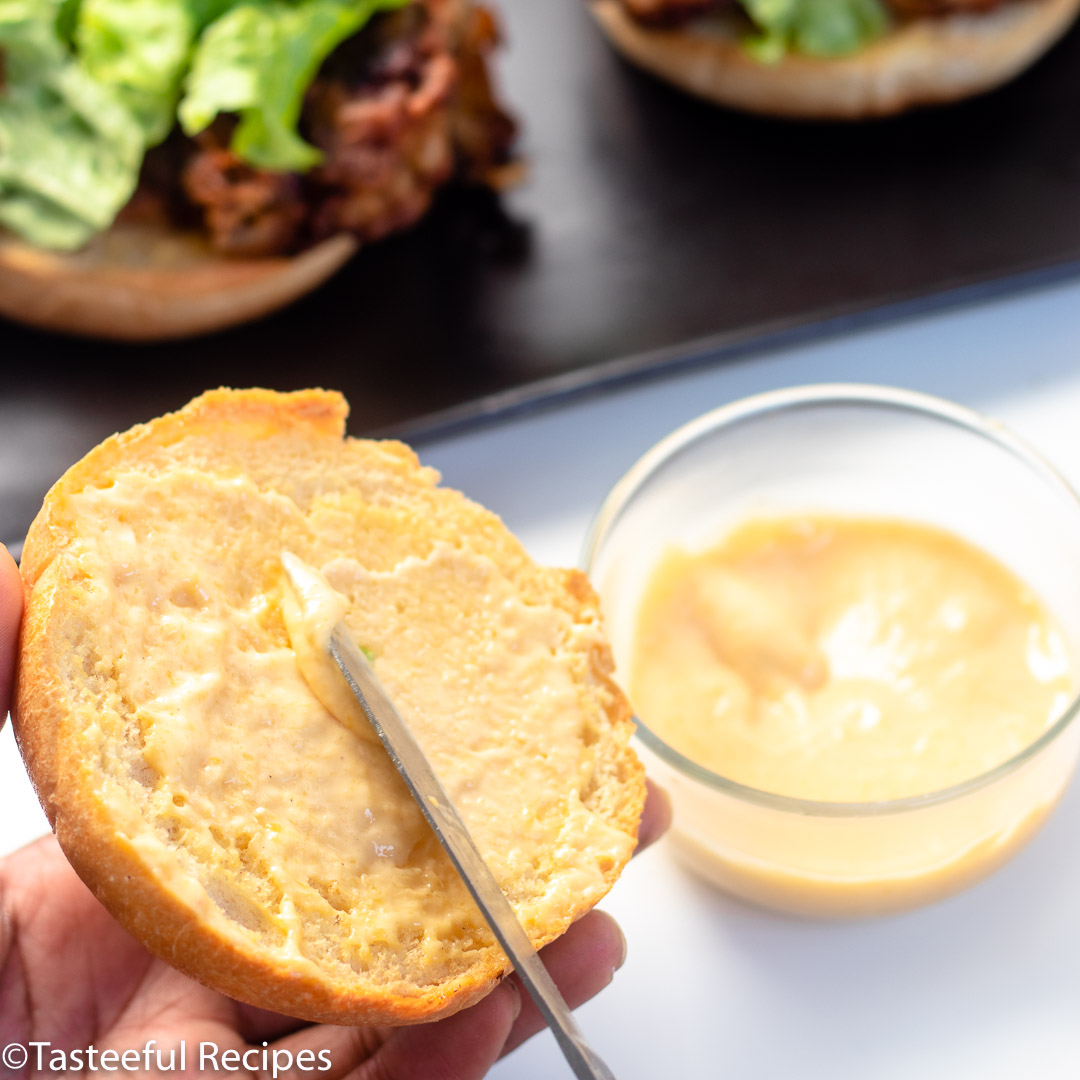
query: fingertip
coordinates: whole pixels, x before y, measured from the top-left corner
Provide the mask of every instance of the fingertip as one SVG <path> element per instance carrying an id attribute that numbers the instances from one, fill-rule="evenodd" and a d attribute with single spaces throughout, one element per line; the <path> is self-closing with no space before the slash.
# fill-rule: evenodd
<path id="1" fill-rule="evenodd" d="M 357 1074 L 365 1080 L 370 1076 L 385 1080 L 481 1080 L 498 1059 L 523 1008 L 521 993 L 510 979 L 506 979 L 477 1004 L 440 1021 L 397 1030 Z"/>
<path id="2" fill-rule="evenodd" d="M 627 957 L 628 945 L 626 937 L 619 923 L 613 919 L 611 921 L 618 936 L 619 950 L 615 966 L 616 971 L 623 966 Z"/>
<path id="3" fill-rule="evenodd" d="M 490 1007 L 495 1014 L 492 1024 L 496 1027 L 505 1027 L 507 1032 L 522 1011 L 523 1003 L 521 990 L 515 981 L 505 977 L 492 993 L 484 1000 L 497 999 Z"/>
<path id="4" fill-rule="evenodd" d="M 596 969 L 606 971 L 608 982 L 625 961 L 627 953 L 627 940 L 618 922 L 605 911 L 595 909 L 574 926 L 562 940 L 568 938 L 573 947 L 580 952 L 584 951 Z"/>
<path id="5" fill-rule="evenodd" d="M 517 981 L 509 978 L 504 980 L 502 986 L 507 988 L 511 997 L 512 1021 L 514 1021 L 521 1015 L 523 1004 L 521 988 Z"/>
<path id="6" fill-rule="evenodd" d="M 650 779 L 646 779 L 647 796 L 639 828 L 638 843 L 635 853 L 639 853 L 660 838 L 669 827 L 672 819 L 672 806 L 669 794 Z"/>
<path id="7" fill-rule="evenodd" d="M 541 958 L 566 1001 L 572 1009 L 582 1004 L 607 986 L 626 958 L 626 940 L 616 921 L 606 913 L 595 909 L 571 927 L 564 935 L 544 948 L 541 953 Z M 503 1052 L 508 1053 L 545 1026 L 544 1021 L 533 1001 L 523 998 L 521 1014 L 513 1024 L 513 1029 Z"/>

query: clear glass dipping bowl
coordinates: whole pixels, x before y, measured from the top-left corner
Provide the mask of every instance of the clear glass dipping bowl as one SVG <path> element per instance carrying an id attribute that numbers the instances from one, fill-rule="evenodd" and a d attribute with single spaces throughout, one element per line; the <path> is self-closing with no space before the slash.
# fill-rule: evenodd
<path id="1" fill-rule="evenodd" d="M 652 572 L 669 546 L 704 551 L 746 519 L 803 513 L 905 519 L 948 529 L 995 556 L 1035 590 L 1058 621 L 1080 668 L 1080 500 L 1055 469 L 1003 426 L 957 405 L 913 392 L 859 385 L 821 385 L 773 392 L 724 406 L 682 427 L 649 451 L 610 492 L 590 531 L 582 561 L 601 599 L 618 671 L 625 686 L 629 680 L 638 604 Z M 830 803 L 791 798 L 744 786 L 696 764 L 668 745 L 639 720 L 637 744 L 650 775 L 670 791 L 674 805 L 673 848 L 693 871 L 749 902 L 798 914 L 854 917 L 898 911 L 940 899 L 973 883 L 999 867 L 1034 833 L 1061 796 L 1074 770 L 1080 747 L 1079 700 L 1075 695 L 1066 709 L 1038 740 L 1001 765 L 966 782 L 921 796 L 870 803 Z"/>

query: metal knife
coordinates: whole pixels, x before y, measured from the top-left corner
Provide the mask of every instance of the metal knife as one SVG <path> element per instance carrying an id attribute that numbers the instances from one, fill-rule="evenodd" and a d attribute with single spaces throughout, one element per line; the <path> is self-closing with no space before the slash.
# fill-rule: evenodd
<path id="1" fill-rule="evenodd" d="M 329 638 L 329 652 L 424 815 L 551 1030 L 578 1080 L 614 1080 L 613 1074 L 587 1042 L 508 901 L 420 747 L 343 622 L 336 623 Z"/>

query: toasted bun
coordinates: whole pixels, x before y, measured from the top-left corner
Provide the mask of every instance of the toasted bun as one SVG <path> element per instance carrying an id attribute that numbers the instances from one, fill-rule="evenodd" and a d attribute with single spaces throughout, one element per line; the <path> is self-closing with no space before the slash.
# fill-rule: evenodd
<path id="1" fill-rule="evenodd" d="M 581 573 L 538 568 L 496 516 L 447 488 L 402 443 L 342 440 L 347 405 L 336 393 L 220 390 L 203 395 L 179 412 L 111 438 L 70 469 L 51 491 L 27 538 L 21 567 L 27 595 L 13 716 L 20 748 L 59 842 L 80 876 L 127 929 L 166 961 L 228 995 L 275 1011 L 323 1022 L 397 1024 L 445 1016 L 483 996 L 509 964 L 377 741 L 350 730 L 320 703 L 300 671 L 289 624 L 283 550 L 323 573 L 346 604 L 345 619 L 430 758 L 537 947 L 555 938 L 606 894 L 632 852 L 644 797 L 643 769 L 627 745 L 633 728 L 628 704 L 613 682 L 595 596 Z"/>
<path id="2" fill-rule="evenodd" d="M 739 44 L 744 25 L 737 14 L 726 13 L 695 20 L 680 29 L 652 29 L 641 25 L 628 15 L 621 0 L 590 0 L 590 10 L 616 47 L 638 66 L 692 93 L 717 104 L 748 111 L 795 118 L 852 120 L 897 113 L 918 106 L 946 103 L 988 91 L 1012 79 L 1048 50 L 1067 30 L 1080 10 L 1080 0 L 1009 0 L 993 12 L 914 19 L 902 23 L 882 39 L 850 57 L 825 60 L 793 55 L 776 64 L 762 64 L 751 58 Z"/>
<path id="3" fill-rule="evenodd" d="M 313 290 L 343 265 L 357 250 L 357 241 L 348 235 L 338 235 L 296 256 L 240 259 L 217 255 L 199 235 L 179 233 L 158 224 L 118 224 L 76 254 L 46 252 L 0 234 L 0 315 L 46 329 L 115 340 L 156 341 L 188 337 L 229 327 L 267 315 Z"/>

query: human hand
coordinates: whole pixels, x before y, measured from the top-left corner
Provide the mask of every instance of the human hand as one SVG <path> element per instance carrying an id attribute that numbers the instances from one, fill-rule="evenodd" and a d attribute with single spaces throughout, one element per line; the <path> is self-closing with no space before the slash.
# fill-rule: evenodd
<path id="1" fill-rule="evenodd" d="M 23 587 L 17 566 L 4 545 L 0 544 L 0 730 L 2 728 L 8 713 L 17 652 L 18 633 L 23 609 Z"/>
<path id="2" fill-rule="evenodd" d="M 513 974 L 478 1004 L 445 1020 L 403 1028 L 339 1027 L 309 1024 L 240 1004 L 189 979 L 146 951 L 117 924 L 76 876 L 51 835 L 0 861 L 0 1046 L 46 1042 L 64 1051 L 88 1048 L 141 1051 L 153 1039 L 169 1064 L 169 1049 L 184 1041 L 188 1049 L 187 1072 L 198 1072 L 197 1046 L 213 1042 L 220 1052 L 258 1050 L 242 1077 L 262 1076 L 262 1049 L 288 1051 L 294 1059 L 301 1050 L 328 1051 L 332 1069 L 313 1074 L 321 1080 L 470 1080 L 484 1076 L 496 1060 L 543 1027 L 542 1018 Z M 571 1006 L 584 1002 L 607 984 L 624 957 L 623 935 L 609 915 L 593 910 L 542 952 L 545 964 Z M 18 573 L 6 552 L 0 549 L 0 718 L 7 713 L 22 594 Z M 666 798 L 651 787 L 640 832 L 639 850 L 661 834 L 669 820 Z M 0 1077 L 33 1077 L 35 1059 L 19 1070 L 0 1062 Z"/>

